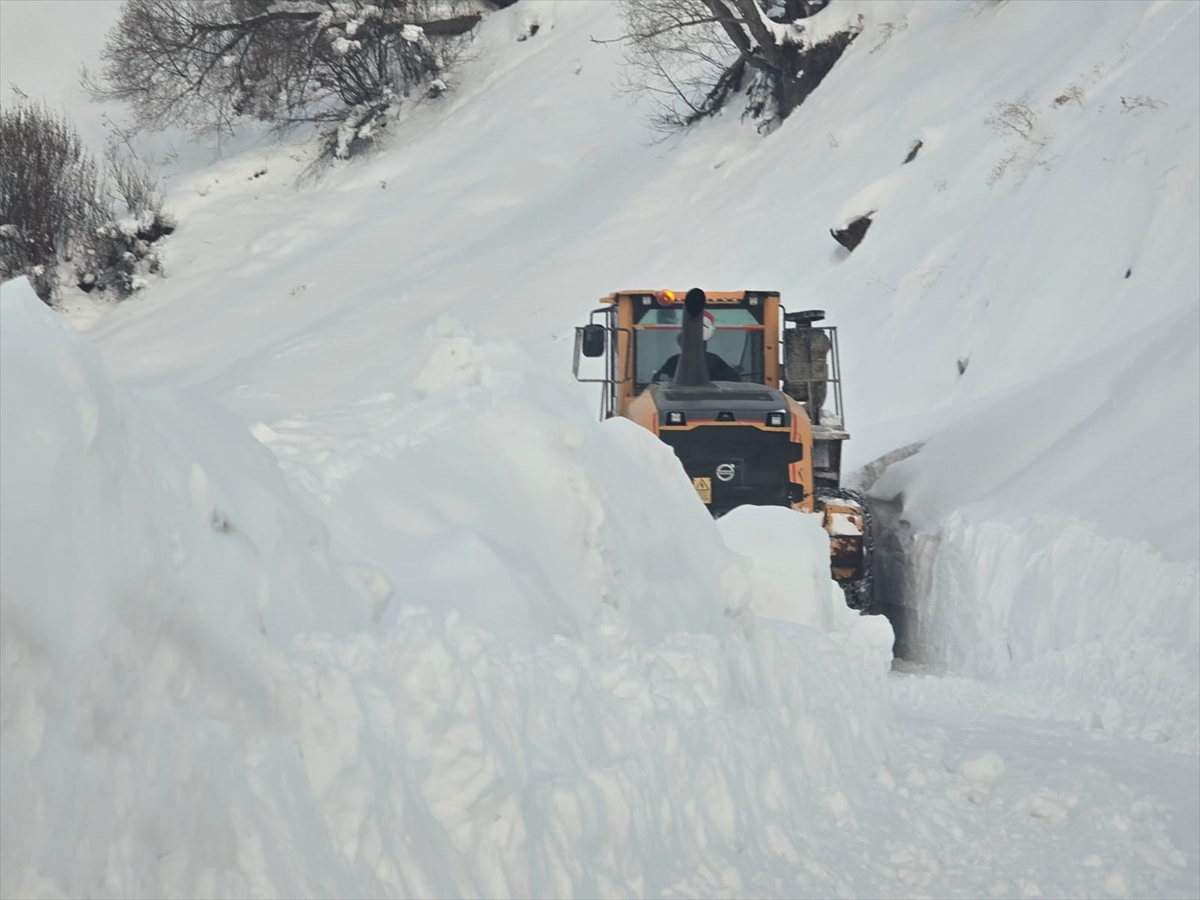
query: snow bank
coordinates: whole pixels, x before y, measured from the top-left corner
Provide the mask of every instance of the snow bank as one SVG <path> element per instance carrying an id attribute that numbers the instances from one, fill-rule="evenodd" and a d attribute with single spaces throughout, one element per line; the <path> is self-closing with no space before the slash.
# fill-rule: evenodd
<path id="1" fill-rule="evenodd" d="M 0 300 L 3 430 L 0 617 L 1 891 L 6 896 L 408 896 L 785 895 L 796 889 L 849 892 L 855 878 L 817 865 L 796 875 L 805 856 L 836 857 L 848 822 L 869 810 L 890 750 L 886 685 L 890 646 L 857 616 L 828 616 L 835 598 L 817 576 L 825 554 L 808 522 L 797 525 L 796 570 L 810 573 L 789 597 L 754 561 L 729 550 L 664 445 L 627 423 L 596 424 L 578 405 L 578 389 L 529 377 L 515 348 L 478 343 L 451 322 L 431 333 L 416 403 L 397 405 L 388 423 L 305 463 L 327 493 L 330 523 L 352 507 L 363 530 L 388 525 L 351 565 L 326 549 L 353 535 L 328 537 L 291 492 L 271 454 L 242 428 L 183 393 L 133 394 L 112 382 L 89 344 L 66 329 L 19 281 Z M 748 607 L 755 582 L 794 609 L 827 609 L 807 624 L 763 620 Z M 254 429 L 285 460 L 298 423 L 275 422 Z"/>
<path id="2" fill-rule="evenodd" d="M 1200 461 L 1200 307 L 1192 307 L 1129 331 L 1119 343 L 1036 384 L 1002 392 L 929 440 L 916 454 L 890 467 L 870 491 L 878 497 L 903 498 L 903 515 L 916 534 L 907 546 L 904 653 L 912 661 L 1037 692 L 1044 702 L 1042 713 L 1081 721 L 1086 726 L 1194 750 L 1200 748 L 1200 567 L 1195 560 Z"/>
<path id="3" fill-rule="evenodd" d="M 890 652 L 894 639 L 891 626 L 884 617 L 863 618 L 847 606 L 843 591 L 830 577 L 828 561 L 830 535 L 822 528 L 820 515 L 798 515 L 785 508 L 744 506 L 731 511 L 716 522 L 726 546 L 750 559 L 751 608 L 761 616 L 805 624 L 823 631 L 847 631 L 879 643 L 884 652 Z"/>
<path id="4" fill-rule="evenodd" d="M 729 552 L 669 448 L 626 420 L 598 424 L 568 373 L 549 380 L 515 345 L 477 341 L 461 323 L 445 317 L 428 330 L 415 362 L 414 388 L 398 384 L 388 412 L 368 429 L 344 414 L 336 427 L 292 420 L 268 423 L 272 447 L 285 458 L 287 471 L 319 492 L 350 543 L 367 549 L 400 598 L 423 595 L 510 641 L 537 644 L 561 634 L 596 646 L 599 618 L 616 609 L 634 630 L 629 638 L 646 645 L 680 629 L 725 634 L 730 619 L 740 617 L 750 597 L 740 559 Z M 285 448 L 323 439 L 334 450 L 323 458 L 301 453 L 289 461 Z"/>
<path id="5" fill-rule="evenodd" d="M 1016 688 L 1017 695 L 1037 694 L 1043 716 L 1057 716 L 1114 734 L 1166 743 L 1195 753 L 1200 747 L 1200 582 L 1196 568 L 1167 561 L 1149 547 L 1102 537 L 1086 521 L 1037 516 L 1012 524 L 974 520 L 958 512 L 942 522 L 921 604 L 906 611 L 916 661 Z"/>
<path id="6" fill-rule="evenodd" d="M 321 594 L 345 590 L 323 524 L 303 514 L 273 455 L 253 442 L 240 422 L 200 396 L 161 392 L 130 395 L 112 384 L 96 351 L 44 306 L 21 279 L 3 284 L 3 311 L 4 517 L 15 525 L 4 536 L 5 583 L 14 596 L 57 597 L 54 609 L 38 608 L 47 641 L 64 630 L 84 642 L 106 612 L 92 598 L 123 598 L 133 616 L 140 605 L 166 603 L 185 617 L 195 614 L 240 634 L 243 624 L 271 637 L 313 629 L 342 630 L 362 626 L 367 610 L 359 600 L 336 605 L 319 602 Z M 215 597 L 216 609 L 198 601 L 200 595 Z"/>
<path id="7" fill-rule="evenodd" d="M 873 806 L 874 777 L 885 754 L 883 722 L 871 714 L 878 709 L 879 660 L 837 649 L 816 631 L 779 632 L 765 627 L 734 643 L 714 635 L 679 633 L 641 652 L 616 644 L 595 656 L 581 643 L 560 638 L 531 652 L 515 652 L 462 620 L 425 609 L 404 611 L 389 638 L 340 649 L 314 645 L 318 659 L 306 673 L 323 691 L 307 693 L 303 747 L 319 815 L 330 824 L 331 840 L 354 859 L 367 893 L 394 896 L 609 896 L 634 894 L 699 896 L 788 895 L 803 855 L 837 858 L 841 815 Z M 840 874 L 822 870 L 809 882 L 820 891 L 849 882 Z"/>
<path id="8" fill-rule="evenodd" d="M 236 849 L 228 820 L 243 779 L 237 763 L 249 744 L 276 728 L 284 713 L 278 685 L 270 673 L 273 641 L 304 630 L 337 633 L 364 625 L 370 610 L 328 557 L 323 526 L 301 514 L 271 455 L 253 442 L 239 425 L 208 405 L 168 397 L 130 396 L 110 383 L 95 351 L 65 327 L 22 280 L 5 283 L 0 298 L 0 406 L 3 415 L 0 522 L 0 732 L 4 896 L 154 893 L 155 873 L 187 868 L 195 890 L 205 891 Z"/>

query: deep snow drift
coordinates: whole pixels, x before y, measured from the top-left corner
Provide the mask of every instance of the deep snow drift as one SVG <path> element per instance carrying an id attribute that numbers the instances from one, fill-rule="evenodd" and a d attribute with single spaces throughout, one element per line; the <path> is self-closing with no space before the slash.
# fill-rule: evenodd
<path id="1" fill-rule="evenodd" d="M 732 113 L 654 148 L 629 105 L 611 95 L 616 61 L 614 4 L 523 0 L 482 24 L 477 54 L 454 93 L 401 122 L 385 151 L 295 188 L 308 160 L 300 146 L 244 154 L 172 183 L 168 276 L 135 301 L 64 327 L 17 282 L 4 285 L 0 324 L 3 405 L 0 894 L 24 895 L 405 896 L 1194 896 L 1200 889 L 1198 592 L 1200 97 L 1194 3 L 840 3 L 838 15 L 864 14 L 864 32 L 805 106 L 765 140 Z M 822 571 L 822 532 L 802 516 L 746 509 L 712 524 L 667 450 L 626 422 L 595 423 L 593 398 L 569 379 L 570 329 L 612 288 L 690 285 L 780 289 L 789 308 L 824 307 L 841 334 L 853 467 L 916 443 L 921 450 L 870 481 L 906 524 L 911 674 L 892 674 L 888 623 L 850 615 Z M 995 104 L 1025 99 L 1038 125 L 1025 139 L 989 127 Z M 876 222 L 852 256 L 836 248 L 827 229 L 870 210 Z"/>
<path id="2" fill-rule="evenodd" d="M 6 816 L 4 894 L 24 897 L 43 888 L 73 896 L 261 895 L 500 896 L 733 891 L 786 892 L 799 834 L 837 854 L 836 815 L 871 806 L 887 755 L 885 682 L 892 655 L 887 622 L 857 617 L 828 578 L 824 532 L 806 517 L 741 515 L 728 522 L 743 544 L 772 533 L 792 550 L 770 611 L 783 621 L 757 620 L 750 560 L 728 550 L 666 448 L 632 424 L 593 422 L 562 388 L 531 383 L 515 364 L 492 386 L 461 387 L 446 377 L 445 356 L 470 354 L 475 346 L 459 335 L 434 349 L 423 385 L 440 402 L 432 416 L 420 404 L 358 451 L 372 496 L 348 496 L 364 529 L 386 527 L 397 584 L 336 556 L 252 436 L 179 394 L 135 398 L 111 383 L 94 351 L 41 304 L 23 281 L 4 285 L 1 359 L 5 411 L 2 801 Z M 682 532 L 690 539 L 674 552 L 642 537 Z M 829 809 L 830 825 L 814 831 L 805 824 L 814 809 Z M 465 447 L 492 446 L 486 470 Z M 45 505 L 77 516 L 46 517 Z"/>

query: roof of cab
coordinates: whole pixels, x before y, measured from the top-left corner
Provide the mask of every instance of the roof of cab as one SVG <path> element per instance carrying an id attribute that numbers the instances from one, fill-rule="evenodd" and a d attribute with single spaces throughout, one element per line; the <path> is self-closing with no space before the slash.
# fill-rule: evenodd
<path id="1" fill-rule="evenodd" d="M 707 303 L 740 303 L 746 301 L 746 294 L 757 295 L 763 298 L 772 296 L 778 298 L 781 294 L 777 291 L 705 291 Z M 623 297 L 645 295 L 649 294 L 656 297 L 662 291 L 653 289 L 645 289 L 641 290 L 626 290 L 614 292 L 602 298 L 600 302 L 609 304 L 617 302 L 619 298 Z M 675 290 L 675 296 L 682 299 L 687 294 L 686 290 Z"/>

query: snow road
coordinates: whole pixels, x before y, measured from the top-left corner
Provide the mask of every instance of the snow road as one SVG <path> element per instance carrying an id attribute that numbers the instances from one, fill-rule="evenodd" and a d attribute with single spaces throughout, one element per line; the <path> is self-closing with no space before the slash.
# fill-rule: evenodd
<path id="1" fill-rule="evenodd" d="M 1200 807 L 1195 803 L 1200 777 L 1192 755 L 1158 753 L 1154 744 L 1053 721 L 999 715 L 978 692 L 967 690 L 964 697 L 949 697 L 945 679 L 907 673 L 898 678 L 928 683 L 898 685 L 897 724 L 928 756 L 943 759 L 946 768 L 910 777 L 921 787 L 912 793 L 912 818 L 955 823 L 948 829 L 960 844 L 948 843 L 942 857 L 961 867 L 996 871 L 997 881 L 985 889 L 990 896 L 1185 896 L 1200 876 Z M 954 886 L 973 880 L 962 871 L 931 890 L 928 879 L 921 885 L 929 896 L 967 896 Z M 1060 870 L 1051 884 L 1038 882 L 1039 861 Z M 1023 833 L 1029 843 L 1013 847 L 1008 839 L 997 845 L 996 833 Z M 1132 885 L 1130 872 L 1155 872 L 1138 886 Z M 1008 866 L 997 866 L 997 857 L 1013 853 Z"/>

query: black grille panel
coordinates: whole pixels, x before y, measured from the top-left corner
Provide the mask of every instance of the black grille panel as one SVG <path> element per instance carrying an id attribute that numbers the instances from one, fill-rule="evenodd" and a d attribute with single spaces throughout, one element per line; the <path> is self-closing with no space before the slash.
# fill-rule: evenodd
<path id="1" fill-rule="evenodd" d="M 711 510 L 718 515 L 740 505 L 788 505 L 789 465 L 802 457 L 802 446 L 791 441 L 788 434 L 767 432 L 748 426 L 701 426 L 687 431 L 661 431 L 660 438 L 674 450 L 690 478 L 705 477 L 712 479 L 712 497 Z M 729 476 L 728 480 L 722 480 L 718 474 Z M 723 466 L 732 466 L 732 471 L 728 468 L 718 471 Z"/>

